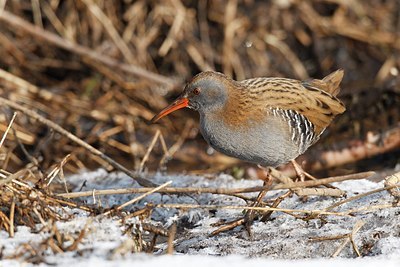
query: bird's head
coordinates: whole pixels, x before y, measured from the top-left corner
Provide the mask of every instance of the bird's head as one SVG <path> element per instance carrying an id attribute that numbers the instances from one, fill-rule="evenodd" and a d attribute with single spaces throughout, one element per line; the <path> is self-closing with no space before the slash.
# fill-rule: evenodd
<path id="1" fill-rule="evenodd" d="M 185 87 L 181 95 L 172 103 L 157 114 L 151 121 L 153 123 L 174 111 L 186 107 L 199 111 L 200 113 L 211 112 L 221 109 L 225 106 L 228 96 L 228 91 L 231 85 L 234 81 L 220 73 L 209 71 L 208 71 L 197 74 Z"/>

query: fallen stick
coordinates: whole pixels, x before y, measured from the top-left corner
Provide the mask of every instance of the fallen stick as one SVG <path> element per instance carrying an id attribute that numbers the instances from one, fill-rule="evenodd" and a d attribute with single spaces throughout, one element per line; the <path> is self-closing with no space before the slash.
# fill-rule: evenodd
<path id="1" fill-rule="evenodd" d="M 385 178 L 385 187 L 391 187 L 388 191 L 399 203 L 400 199 L 400 193 L 399 189 L 400 185 L 400 172 L 398 172 Z"/>
<path id="2" fill-rule="evenodd" d="M 169 181 L 165 183 L 152 190 L 141 195 L 126 202 L 106 212 L 101 215 L 105 216 L 111 214 L 112 212 L 119 211 L 125 207 L 132 204 L 137 202 L 149 195 L 154 193 L 168 186 L 173 182 L 171 181 Z"/>
<path id="3" fill-rule="evenodd" d="M 396 149 L 400 148 L 400 127 L 396 127 L 389 129 L 382 133 L 376 133 L 368 132 L 364 140 L 351 140 L 347 142 L 342 150 L 317 151 L 303 155 L 298 158 L 298 162 L 305 162 L 304 169 L 308 171 L 318 171 L 356 162 L 364 159 L 369 158 L 392 151 Z M 294 175 L 294 172 L 290 164 L 278 170 L 289 176 Z"/>
<path id="4" fill-rule="evenodd" d="M 229 195 L 241 193 L 248 193 L 257 192 L 270 188 L 267 186 L 257 186 L 259 187 L 239 188 L 233 188 L 229 189 L 223 188 L 195 188 L 191 187 L 187 188 L 164 188 L 156 192 L 160 193 L 177 194 L 184 193 L 205 194 L 203 193 L 220 194 L 225 194 Z M 365 173 L 360 173 L 343 176 L 331 177 L 327 178 L 319 179 L 315 181 L 295 182 L 288 184 L 279 184 L 274 186 L 269 190 L 293 189 L 291 188 L 307 187 L 321 185 L 334 182 L 339 182 L 349 180 L 365 179 L 373 175 L 375 172 L 363 172 Z M 69 198 L 86 197 L 90 196 L 118 194 L 126 194 L 145 193 L 155 189 L 153 188 L 125 188 L 123 189 L 111 189 L 80 192 L 65 193 L 57 194 L 57 196 L 62 197 Z"/>
<path id="5" fill-rule="evenodd" d="M 185 204 L 156 204 L 152 207 L 159 208 L 165 208 L 169 209 L 173 208 L 180 209 L 201 209 L 216 210 L 220 209 L 235 210 L 246 210 L 265 211 L 263 212 L 272 211 L 278 211 L 288 213 L 300 213 L 311 214 L 326 215 L 347 216 L 351 216 L 345 212 L 332 212 L 321 210 L 315 210 L 293 209 L 280 208 L 264 207 L 240 206 L 233 206 L 211 205 Z"/>
<path id="6" fill-rule="evenodd" d="M 400 127 L 397 127 L 380 134 L 374 134 L 371 132 L 367 133 L 366 140 L 355 142 L 353 141 L 348 144 L 345 149 L 338 151 L 328 151 L 321 154 L 318 160 L 309 163 L 312 170 L 319 170 L 325 168 L 330 168 L 335 166 L 342 165 L 354 162 L 367 158 L 392 151 L 397 148 L 400 148 Z"/>
<path id="7" fill-rule="evenodd" d="M 309 196 L 313 195 L 324 196 L 329 196 L 340 197 L 346 194 L 345 193 L 344 191 L 336 188 L 293 188 L 295 189 L 291 189 L 296 195 L 301 196 Z M 269 170 L 272 176 L 273 177 L 279 180 L 281 183 L 286 184 L 291 184 L 295 182 L 289 177 L 285 175 L 281 172 L 273 168 L 269 168 Z M 326 186 L 328 186 L 327 183 Z"/>

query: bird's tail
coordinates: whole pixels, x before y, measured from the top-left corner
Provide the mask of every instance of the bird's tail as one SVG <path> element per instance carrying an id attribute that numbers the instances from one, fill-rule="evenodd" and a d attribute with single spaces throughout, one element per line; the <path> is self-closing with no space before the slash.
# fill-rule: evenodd
<path id="1" fill-rule="evenodd" d="M 341 69 L 338 70 L 328 75 L 322 79 L 322 83 L 323 81 L 325 84 L 325 85 L 322 89 L 327 92 L 334 96 L 337 96 L 340 91 L 340 87 L 339 86 L 342 80 L 344 75 L 344 71 Z"/>

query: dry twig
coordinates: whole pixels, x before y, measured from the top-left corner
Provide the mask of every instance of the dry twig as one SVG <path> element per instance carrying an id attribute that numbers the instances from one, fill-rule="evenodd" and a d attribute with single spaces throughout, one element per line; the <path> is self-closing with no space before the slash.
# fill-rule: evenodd
<path id="1" fill-rule="evenodd" d="M 394 174 L 385 178 L 385 187 L 390 187 L 388 190 L 388 191 L 396 200 L 398 203 L 400 200 L 400 188 L 399 190 L 400 184 L 400 172 L 398 172 Z"/>
<path id="2" fill-rule="evenodd" d="M 117 207 L 102 214 L 104 216 L 108 215 L 115 211 L 119 211 L 123 209 L 125 207 L 139 201 L 149 195 L 159 191 L 164 188 L 168 186 L 173 182 L 171 181 L 169 181 L 165 183 L 143 194 L 137 197 L 132 199 L 129 201 L 122 204 Z"/>
<path id="3" fill-rule="evenodd" d="M 245 193 L 258 192 L 266 189 L 269 187 L 258 186 L 260 187 L 240 188 L 231 189 L 221 188 L 193 188 L 189 187 L 183 188 L 165 188 L 157 192 L 162 193 L 175 194 L 186 193 L 192 193 L 197 194 L 204 193 L 219 194 L 223 194 L 232 195 L 240 193 Z M 360 173 L 342 176 L 324 178 L 314 181 L 296 182 L 289 184 L 279 184 L 274 186 L 269 189 L 274 190 L 290 189 L 300 187 L 309 187 L 348 180 L 366 179 L 374 174 L 374 172 L 363 172 L 365 173 Z M 121 194 L 141 193 L 145 193 L 150 191 L 155 188 L 126 188 L 124 189 L 111 189 L 91 191 L 66 193 L 57 194 L 57 196 L 68 198 L 73 198 L 89 196 L 98 195 Z"/>

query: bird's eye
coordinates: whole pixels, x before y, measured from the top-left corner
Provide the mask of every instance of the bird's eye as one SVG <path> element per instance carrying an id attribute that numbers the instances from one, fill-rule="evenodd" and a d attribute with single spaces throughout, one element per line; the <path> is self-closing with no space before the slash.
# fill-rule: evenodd
<path id="1" fill-rule="evenodd" d="M 195 95 L 199 95 L 201 91 L 201 89 L 200 88 L 196 88 L 193 90 L 193 94 Z"/>

